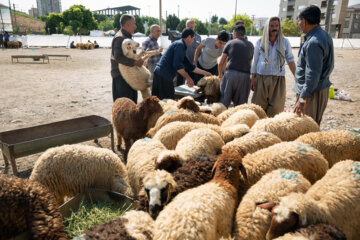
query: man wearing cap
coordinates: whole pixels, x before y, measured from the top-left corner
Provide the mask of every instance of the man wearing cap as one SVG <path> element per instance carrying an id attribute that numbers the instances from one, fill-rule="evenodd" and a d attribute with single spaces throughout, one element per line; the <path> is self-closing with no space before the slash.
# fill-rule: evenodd
<path id="1" fill-rule="evenodd" d="M 277 17 L 271 17 L 265 25 L 263 35 L 257 42 L 254 53 L 254 57 L 251 69 L 251 89 L 254 93 L 251 102 L 262 107 L 268 116 L 268 117 L 272 117 L 281 112 L 283 112 L 285 106 L 286 92 L 285 69 L 285 59 L 288 64 L 291 71 L 294 75 L 296 69 L 290 43 L 282 34 L 280 23 L 280 19 Z"/>
<path id="2" fill-rule="evenodd" d="M 250 69 L 254 51 L 254 47 L 252 43 L 245 39 L 245 27 L 240 25 L 235 26 L 233 31 L 234 39 L 230 41 L 225 45 L 218 67 L 219 77 L 222 78 L 220 88 L 221 97 L 220 101 L 227 107 L 230 105 L 231 101 L 236 105 L 247 103 L 248 98 L 250 91 Z M 225 63 L 228 58 L 228 62 L 226 65 L 226 69 L 224 75 L 222 74 L 222 70 Z"/>
<path id="3" fill-rule="evenodd" d="M 298 23 L 304 35 L 304 43 L 300 46 L 296 68 L 295 77 L 295 85 L 294 90 L 297 95 L 297 100 L 293 111 L 299 115 L 305 114 L 310 116 L 320 125 L 322 117 L 328 102 L 329 88 L 331 84 L 329 77 L 334 67 L 334 52 L 332 39 L 327 32 L 322 29 L 319 24 L 320 24 L 321 11 L 317 6 L 311 5 L 303 10 L 300 14 L 298 19 Z"/>

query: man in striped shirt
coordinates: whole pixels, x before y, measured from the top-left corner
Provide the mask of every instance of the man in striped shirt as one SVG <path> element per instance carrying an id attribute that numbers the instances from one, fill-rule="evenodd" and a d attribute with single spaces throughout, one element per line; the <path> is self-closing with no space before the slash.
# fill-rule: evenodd
<path id="1" fill-rule="evenodd" d="M 155 24 L 150 27 L 150 34 L 148 38 L 142 43 L 142 50 L 144 51 L 148 51 L 160 49 L 157 41 L 161 34 L 160 26 L 156 24 Z M 155 67 L 157 63 L 160 59 L 161 58 L 161 54 L 158 54 L 153 56 L 148 59 L 146 67 L 148 68 L 151 73 L 151 79 L 153 79 L 153 74 Z"/>

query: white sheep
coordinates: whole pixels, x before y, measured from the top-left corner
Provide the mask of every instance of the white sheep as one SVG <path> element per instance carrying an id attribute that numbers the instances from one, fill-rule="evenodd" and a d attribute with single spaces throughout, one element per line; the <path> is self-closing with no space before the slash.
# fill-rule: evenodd
<path id="1" fill-rule="evenodd" d="M 224 104 L 217 102 L 218 103 L 208 104 L 202 104 L 200 107 L 200 111 L 205 113 L 209 113 L 215 116 L 217 116 L 226 110 L 227 110 L 226 106 Z"/>
<path id="2" fill-rule="evenodd" d="M 149 118 L 147 126 L 147 131 L 154 127 L 157 121 L 165 112 L 173 110 L 178 110 L 176 101 L 172 99 L 163 99 L 159 101 L 160 106 L 161 104 L 162 110 L 163 111 L 155 113 Z"/>
<path id="3" fill-rule="evenodd" d="M 122 216 L 116 219 L 94 227 L 86 231 L 84 235 L 84 239 L 90 240 L 91 239 L 105 239 L 109 240 L 122 239 L 128 239 L 145 240 L 152 239 L 153 235 L 153 227 L 154 223 L 153 219 L 149 215 L 149 214 L 143 211 L 138 211 L 132 210 L 127 212 Z"/>
<path id="4" fill-rule="evenodd" d="M 128 157 L 127 165 L 126 165 L 128 173 L 130 186 L 132 187 L 136 195 L 140 189 L 142 180 L 146 175 L 146 174 L 155 170 L 155 162 L 159 154 L 167 149 L 160 141 L 148 138 L 144 138 L 136 141 L 129 150 Z"/>
<path id="5" fill-rule="evenodd" d="M 162 127 L 171 122 L 178 121 L 200 122 L 212 124 L 221 125 L 221 121 L 216 117 L 205 113 L 198 112 L 194 112 L 189 110 L 184 109 L 181 109 L 177 110 L 173 110 L 166 112 L 157 120 L 156 125 L 147 132 L 147 136 L 149 137 L 153 137 L 157 131 L 161 129 Z"/>
<path id="6" fill-rule="evenodd" d="M 242 105 L 237 105 L 239 106 L 229 108 L 217 116 L 222 122 L 224 121 L 231 116 L 231 115 L 240 110 L 244 110 L 247 109 L 252 110 L 257 114 L 260 119 L 267 118 L 267 116 L 265 112 L 261 107 L 261 106 L 254 104 L 240 104 Z"/>
<path id="7" fill-rule="evenodd" d="M 139 67 L 135 66 L 127 66 L 119 63 L 119 69 L 122 76 L 129 85 L 135 90 L 141 91 L 142 97 L 145 98 L 151 95 L 149 87 L 153 83 L 149 82 L 151 75 L 150 71 L 144 66 Z M 143 51 L 137 54 L 136 50 L 140 47 L 140 44 L 131 39 L 125 39 L 122 43 L 122 49 L 124 56 L 136 60 L 142 59 L 145 60 L 150 57 L 154 55 L 162 53 L 162 49 L 151 51 Z"/>
<path id="8" fill-rule="evenodd" d="M 259 118 L 256 113 L 252 110 L 248 109 L 243 109 L 245 110 L 239 110 L 231 115 L 231 116 L 222 122 L 221 127 L 227 127 L 232 126 L 236 124 L 245 124 L 249 126 L 251 128 L 258 119 L 259 121 Z"/>
<path id="9" fill-rule="evenodd" d="M 220 153 L 222 147 L 225 143 L 219 134 L 212 130 L 208 128 L 199 128 L 189 132 L 178 142 L 176 146 L 175 151 L 182 159 L 186 161 L 186 160 L 194 157 L 200 154 L 212 155 L 216 155 Z"/>
<path id="10" fill-rule="evenodd" d="M 279 137 L 283 141 L 293 141 L 300 136 L 310 132 L 319 132 L 320 128 L 318 124 L 310 117 L 306 115 L 300 117 L 296 113 L 283 112 L 276 115 L 272 118 L 263 119 L 259 120 L 252 126 L 251 131 L 265 131 L 270 132 L 274 134 Z"/>
<path id="11" fill-rule="evenodd" d="M 183 137 L 190 131 L 201 128 L 208 128 L 215 131 L 222 137 L 225 142 L 227 142 L 235 138 L 240 137 L 249 132 L 247 125 L 242 124 L 236 125 L 232 127 L 223 128 L 217 125 L 213 124 L 209 124 L 198 122 L 186 122 L 176 121 L 168 124 L 163 127 L 154 135 L 153 139 L 156 139 L 162 142 L 166 148 L 171 150 L 175 149 L 178 142 Z M 239 127 L 236 129 L 235 127 Z"/>
<path id="12" fill-rule="evenodd" d="M 117 155 L 110 150 L 106 149 L 78 144 L 79 145 L 65 145 L 49 149 L 42 154 L 35 163 L 30 179 L 39 182 L 49 189 L 54 195 L 58 204 L 61 205 L 64 201 L 65 196 L 71 197 L 89 188 L 97 188 L 110 190 L 126 194 L 133 197 L 133 192 L 129 184 L 127 171 L 125 166 Z"/>
<path id="13" fill-rule="evenodd" d="M 247 155 L 243 159 L 243 164 L 247 172 L 247 180 L 241 179 L 240 189 L 240 193 L 244 193 L 264 175 L 269 172 L 276 169 L 281 168 L 297 171 L 301 172 L 303 176 L 313 183 L 323 177 L 328 169 L 328 164 L 326 160 L 320 152 L 311 146 L 309 145 L 297 142 L 282 142 Z"/>
<path id="14" fill-rule="evenodd" d="M 184 239 L 191 240 L 216 240 L 222 237 L 228 237 L 231 233 L 234 211 L 237 204 L 237 190 L 239 182 L 240 170 L 244 173 L 244 170 L 241 164 L 241 156 L 235 152 L 231 152 L 219 156 L 214 166 L 214 177 L 210 182 L 185 191 L 177 195 L 160 213 L 155 222 L 154 233 L 154 240 L 163 240 L 167 239 L 176 240 Z"/>
<path id="15" fill-rule="evenodd" d="M 299 172 L 285 169 L 277 169 L 265 175 L 255 184 L 250 188 L 242 199 L 237 210 L 235 219 L 233 236 L 237 239 L 242 239 L 261 240 L 265 239 L 266 233 L 270 225 L 271 219 L 271 212 L 262 208 L 262 205 L 267 204 L 267 202 L 276 202 L 282 197 L 287 195 L 292 192 L 298 192 L 305 193 L 311 186 L 310 182 Z"/>
<path id="16" fill-rule="evenodd" d="M 249 133 L 241 137 L 235 138 L 235 139 L 231 141 L 226 143 L 222 148 L 222 152 L 231 150 L 235 150 L 243 156 L 247 155 L 245 154 L 253 153 L 261 149 L 263 149 L 273 145 L 281 142 L 281 139 L 274 135 L 274 134 L 267 132 L 249 132 Z"/>
<path id="17" fill-rule="evenodd" d="M 341 160 L 350 159 L 357 161 L 360 161 L 360 135 L 358 131 L 336 130 L 338 131 L 324 132 L 319 132 L 309 133 L 301 136 L 294 141 L 302 142 L 308 144 L 312 146 L 321 152 L 328 161 L 330 167 Z"/>
<path id="18" fill-rule="evenodd" d="M 359 239 L 360 233 L 360 209 L 359 205 L 360 193 L 360 163 L 350 160 L 346 160 L 337 163 L 329 170 L 323 178 L 318 181 L 305 193 L 292 193 L 282 198 L 277 206 L 272 209 L 272 219 L 270 227 L 267 234 L 267 239 L 271 239 L 280 236 L 294 228 L 299 227 L 306 226 L 310 224 L 325 223 L 333 224 L 343 231 L 348 240 L 354 240 Z"/>

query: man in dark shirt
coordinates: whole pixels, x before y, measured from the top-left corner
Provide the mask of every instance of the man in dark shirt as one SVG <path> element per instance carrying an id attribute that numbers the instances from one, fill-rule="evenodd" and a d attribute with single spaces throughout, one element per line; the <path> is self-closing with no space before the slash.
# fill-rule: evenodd
<path id="1" fill-rule="evenodd" d="M 303 10 L 300 14 L 298 19 L 298 23 L 303 33 L 305 32 L 304 41 L 299 50 L 298 58 L 295 75 L 295 85 L 294 90 L 297 95 L 297 100 L 293 111 L 299 115 L 305 114 L 310 116 L 320 125 L 321 120 L 327 104 L 330 84 L 329 77 L 334 67 L 334 52 L 332 39 L 327 32 L 322 29 L 319 24 L 320 23 L 321 11 L 317 6 L 311 5 Z"/>
<path id="2" fill-rule="evenodd" d="M 141 67 L 143 64 L 143 59 L 135 60 L 125 57 L 122 51 L 122 44 L 123 40 L 127 38 L 131 38 L 136 28 L 136 24 L 135 19 L 132 15 L 125 14 L 121 16 L 120 21 L 121 29 L 116 34 L 113 39 L 112 43 L 111 60 L 111 75 L 113 80 L 112 83 L 112 89 L 113 99 L 114 103 L 117 98 L 126 97 L 132 100 L 137 104 L 137 91 L 131 88 L 124 79 L 121 74 L 119 70 L 118 64 L 120 63 L 127 66 L 136 66 Z"/>
<path id="3" fill-rule="evenodd" d="M 254 47 L 252 43 L 245 39 L 245 27 L 240 25 L 235 26 L 233 31 L 234 39 L 230 41 L 225 45 L 218 67 L 219 77 L 222 78 L 220 87 L 221 97 L 220 101 L 227 107 L 230 105 L 231 101 L 233 101 L 234 105 L 238 105 L 243 104 L 247 102 L 250 91 L 250 69 L 254 51 Z M 225 72 L 223 77 L 222 71 L 227 58 L 228 60 Z"/>
<path id="4" fill-rule="evenodd" d="M 185 78 L 189 87 L 193 87 L 194 83 L 192 79 L 187 72 L 194 72 L 203 75 L 208 76 L 212 75 L 208 72 L 195 67 L 189 60 L 186 56 L 186 51 L 187 47 L 193 43 L 195 36 L 195 32 L 190 28 L 185 28 L 182 33 L 181 39 L 171 43 L 157 64 L 154 71 L 153 85 L 152 90 L 152 95 L 156 96 L 160 99 L 166 98 L 173 99 L 175 91 L 174 86 L 173 80 L 177 73 L 178 73 Z"/>

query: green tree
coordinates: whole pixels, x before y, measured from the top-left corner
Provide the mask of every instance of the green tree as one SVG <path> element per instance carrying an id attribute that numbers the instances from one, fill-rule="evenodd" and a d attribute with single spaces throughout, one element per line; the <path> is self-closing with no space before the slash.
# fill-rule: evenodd
<path id="1" fill-rule="evenodd" d="M 218 16 L 217 15 L 213 15 L 211 18 L 211 23 L 217 23 L 218 21 Z"/>
<path id="2" fill-rule="evenodd" d="M 167 31 L 168 29 L 173 30 L 177 29 L 177 27 L 180 22 L 179 18 L 174 14 L 170 15 L 169 14 L 166 20 L 166 23 Z"/>
<path id="3" fill-rule="evenodd" d="M 108 31 L 113 29 L 113 20 L 108 17 L 107 16 L 105 20 L 100 22 L 98 25 L 99 25 L 99 29 L 103 30 L 104 31 Z"/>
<path id="4" fill-rule="evenodd" d="M 93 13 L 93 15 L 95 19 L 99 23 L 106 20 L 108 18 L 105 14 Z"/>
<path id="5" fill-rule="evenodd" d="M 117 14 L 113 16 L 114 21 L 113 24 L 114 28 L 117 28 L 119 31 L 121 27 L 120 24 L 120 20 L 121 16 L 125 13 L 117 13 Z"/>
<path id="6" fill-rule="evenodd" d="M 136 24 L 137 28 L 136 28 L 135 32 L 145 33 L 145 30 L 143 22 L 141 18 L 142 17 L 140 17 L 137 15 L 133 16 L 135 17 Z"/>
<path id="7" fill-rule="evenodd" d="M 194 20 L 196 25 L 195 28 L 195 32 L 199 34 L 200 35 L 207 35 L 209 31 L 208 30 L 205 24 L 203 23 L 199 20 L 195 18 L 192 19 Z"/>
<path id="8" fill-rule="evenodd" d="M 144 24 L 146 23 L 148 27 L 147 32 L 146 30 L 146 35 L 149 35 L 150 33 L 150 27 L 154 24 L 159 24 L 159 19 L 157 18 L 146 16 L 141 18 L 143 19 L 142 20 Z"/>
<path id="9" fill-rule="evenodd" d="M 237 14 L 236 17 L 234 15 L 232 18 L 224 27 L 228 32 L 232 32 L 232 28 L 235 26 L 235 22 L 239 20 L 243 20 L 245 24 L 246 31 L 246 35 L 249 35 L 251 31 L 251 27 L 253 24 L 253 22 L 247 14 Z"/>
<path id="10" fill-rule="evenodd" d="M 282 27 L 282 31 L 285 37 L 286 36 L 301 36 L 302 31 L 301 30 L 299 26 L 291 19 L 287 18 L 281 26 Z"/>
<path id="11" fill-rule="evenodd" d="M 47 18 L 45 25 L 45 29 L 48 34 L 52 34 L 61 32 L 62 28 L 61 27 L 61 23 L 64 22 L 63 15 L 60 13 L 50 13 L 48 17 Z"/>
<path id="12" fill-rule="evenodd" d="M 219 24 L 222 25 L 226 25 L 228 23 L 226 19 L 222 17 L 219 19 Z"/>
<path id="13" fill-rule="evenodd" d="M 188 19 L 189 18 L 185 18 L 181 20 L 177 26 L 176 29 L 177 30 L 180 32 L 184 31 L 183 30 L 186 26 L 186 22 Z"/>
<path id="14" fill-rule="evenodd" d="M 67 10 L 63 12 L 63 16 L 65 25 L 67 26 L 71 26 L 73 32 L 76 33 L 85 34 L 89 34 L 89 31 L 92 30 L 97 29 L 98 27 L 97 23 L 90 10 L 85 8 L 83 5 L 73 5 Z"/>

